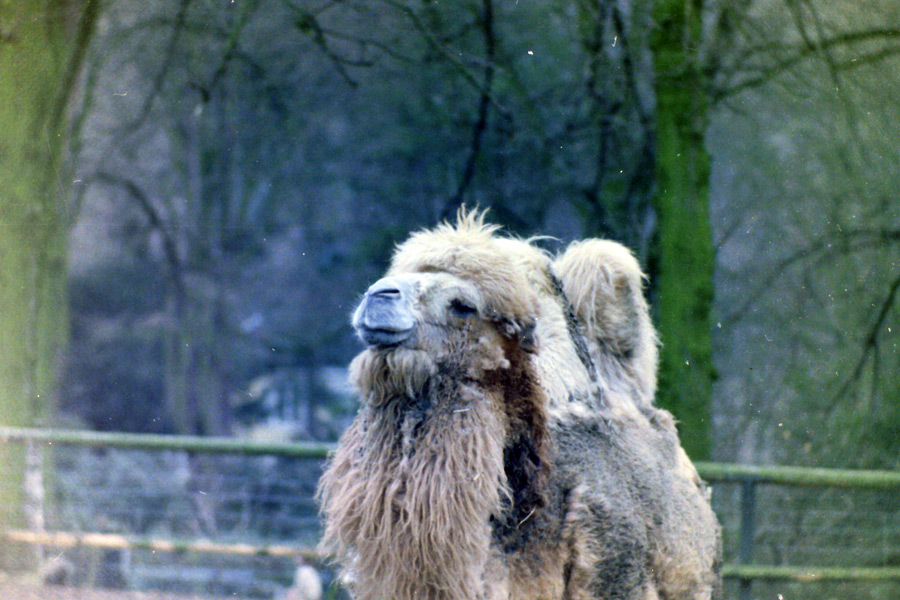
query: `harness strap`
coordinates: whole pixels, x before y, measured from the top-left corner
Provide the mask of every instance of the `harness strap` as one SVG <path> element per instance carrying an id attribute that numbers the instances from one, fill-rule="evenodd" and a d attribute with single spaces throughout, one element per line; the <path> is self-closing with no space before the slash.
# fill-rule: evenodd
<path id="1" fill-rule="evenodd" d="M 573 305 L 570 303 L 564 291 L 562 283 L 555 273 L 551 269 L 550 273 L 552 285 L 555 293 L 563 303 L 566 322 L 569 335 L 572 341 L 578 356 L 582 363 L 588 371 L 592 382 L 597 382 L 597 370 L 589 351 L 587 341 L 584 335 L 582 325 L 576 318 Z"/>

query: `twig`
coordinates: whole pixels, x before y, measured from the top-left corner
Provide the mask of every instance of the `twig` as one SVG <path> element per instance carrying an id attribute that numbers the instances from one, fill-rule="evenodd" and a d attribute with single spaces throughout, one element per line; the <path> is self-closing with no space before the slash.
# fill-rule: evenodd
<path id="1" fill-rule="evenodd" d="M 868 361 L 869 355 L 877 351 L 877 337 L 896 298 L 900 283 L 900 275 L 898 275 L 892 283 L 885 299 L 881 306 L 878 316 L 865 339 L 863 350 L 857 362 L 852 374 L 844 383 L 832 399 L 825 411 L 826 417 L 830 417 L 841 399 L 852 384 L 860 378 L 865 365 Z"/>

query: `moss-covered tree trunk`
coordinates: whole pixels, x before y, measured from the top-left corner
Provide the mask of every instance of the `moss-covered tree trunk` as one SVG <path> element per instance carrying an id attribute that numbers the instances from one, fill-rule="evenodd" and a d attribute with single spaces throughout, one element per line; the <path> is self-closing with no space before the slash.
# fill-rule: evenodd
<path id="1" fill-rule="evenodd" d="M 74 4 L 59 0 L 0 0 L 0 425 L 35 425 L 51 411 L 58 361 L 67 336 L 67 306 L 65 290 L 66 228 L 61 198 L 67 180 L 62 162 L 66 106 L 99 7 L 94 3 Z M 2 525 L 14 524 L 18 518 L 25 461 L 18 449 L 0 446 L 0 500 Z"/>
<path id="2" fill-rule="evenodd" d="M 710 451 L 710 404 L 713 375 L 710 314 L 713 291 L 713 267 L 714 257 L 708 211 L 709 157 L 704 144 L 708 105 L 704 75 L 699 59 L 701 40 L 701 0 L 656 0 L 654 8 L 655 31 L 651 41 L 656 78 L 656 187 L 654 207 L 658 216 L 657 265 L 656 282 L 658 294 L 659 327 L 663 345 L 661 354 L 659 404 L 673 412 L 678 420 L 683 445 L 693 460 L 708 458 Z"/>

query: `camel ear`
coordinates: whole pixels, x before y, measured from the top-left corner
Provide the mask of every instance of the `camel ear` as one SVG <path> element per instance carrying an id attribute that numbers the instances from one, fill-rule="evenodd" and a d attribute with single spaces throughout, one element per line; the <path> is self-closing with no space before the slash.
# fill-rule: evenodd
<path id="1" fill-rule="evenodd" d="M 507 338 L 516 342 L 522 350 L 528 353 L 533 353 L 537 351 L 537 343 L 535 334 L 536 322 L 531 319 L 522 322 L 507 318 L 499 318 L 498 323 L 502 332 Z"/>

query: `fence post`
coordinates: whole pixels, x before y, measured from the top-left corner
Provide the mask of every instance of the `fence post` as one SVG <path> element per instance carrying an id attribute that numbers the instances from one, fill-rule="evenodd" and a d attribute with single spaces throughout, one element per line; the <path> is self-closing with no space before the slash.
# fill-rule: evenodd
<path id="1" fill-rule="evenodd" d="M 32 440 L 28 440 L 25 445 L 25 463 L 23 505 L 24 523 L 27 529 L 37 533 L 43 533 L 45 529 L 45 522 L 44 449 Z M 38 544 L 33 547 L 34 569 L 40 569 L 44 560 L 44 548 Z"/>
<path id="2" fill-rule="evenodd" d="M 740 564 L 751 564 L 753 560 L 753 545 L 755 529 L 756 482 L 752 479 L 746 478 L 741 481 L 741 498 L 740 502 L 741 518 L 738 559 Z M 740 600 L 751 600 L 752 580 L 748 578 L 740 578 L 740 585 L 739 596 Z"/>

